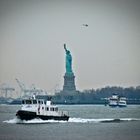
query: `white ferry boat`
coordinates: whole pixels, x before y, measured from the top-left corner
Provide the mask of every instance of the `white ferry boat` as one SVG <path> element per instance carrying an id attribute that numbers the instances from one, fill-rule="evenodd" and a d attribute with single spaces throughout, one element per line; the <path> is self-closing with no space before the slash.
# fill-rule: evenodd
<path id="1" fill-rule="evenodd" d="M 118 105 L 118 95 L 117 94 L 113 94 L 109 99 L 109 106 L 113 107 L 117 107 Z"/>
<path id="2" fill-rule="evenodd" d="M 125 97 L 120 97 L 118 102 L 118 106 L 121 107 L 126 107 L 127 106 L 126 99 Z"/>
<path id="3" fill-rule="evenodd" d="M 21 119 L 22 120 L 31 120 L 37 118 L 44 120 L 61 120 L 68 121 L 69 118 L 68 113 L 69 112 L 59 111 L 57 106 L 51 104 L 51 100 L 46 101 L 42 99 L 36 99 L 35 97 L 31 99 L 28 99 L 22 100 L 22 106 L 20 110 L 18 110 L 16 114 L 17 118 Z"/>
<path id="4" fill-rule="evenodd" d="M 118 107 L 116 106 L 121 107 L 126 107 L 127 105 L 126 98 L 124 97 L 120 97 L 116 94 L 113 94 L 109 99 L 109 106 L 114 107 Z"/>

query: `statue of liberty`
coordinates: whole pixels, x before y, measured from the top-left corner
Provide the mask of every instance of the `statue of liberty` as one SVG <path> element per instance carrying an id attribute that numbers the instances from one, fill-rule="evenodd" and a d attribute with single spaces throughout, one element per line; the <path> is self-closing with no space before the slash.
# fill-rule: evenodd
<path id="1" fill-rule="evenodd" d="M 64 44 L 64 48 L 66 53 L 66 73 L 69 74 L 73 73 L 72 70 L 72 57 L 69 50 L 67 50 L 66 45 L 67 44 Z"/>
<path id="2" fill-rule="evenodd" d="M 66 48 L 66 44 L 64 44 L 64 48 L 66 56 L 65 64 L 66 70 L 64 77 L 64 81 L 63 90 L 64 93 L 75 93 L 76 89 L 75 82 L 75 78 L 74 74 L 72 70 L 72 57 L 70 51 Z"/>

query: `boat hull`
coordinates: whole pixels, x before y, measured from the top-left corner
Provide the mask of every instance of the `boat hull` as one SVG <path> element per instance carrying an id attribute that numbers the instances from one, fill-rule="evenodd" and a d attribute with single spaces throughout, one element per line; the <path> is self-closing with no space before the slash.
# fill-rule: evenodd
<path id="1" fill-rule="evenodd" d="M 69 117 L 70 116 L 65 115 L 61 116 L 53 116 L 41 115 L 37 115 L 36 112 L 33 112 L 20 110 L 18 111 L 17 111 L 16 115 L 19 119 L 24 120 L 28 120 L 37 119 L 35 118 L 39 119 L 37 118 L 44 120 L 59 120 L 62 121 L 60 120 L 64 121 L 68 121 Z"/>
<path id="2" fill-rule="evenodd" d="M 121 104 L 120 106 L 120 104 L 117 106 L 122 107 L 127 107 L 127 105 L 125 104 Z"/>
<path id="3" fill-rule="evenodd" d="M 109 104 L 110 107 L 117 107 L 117 105 Z"/>

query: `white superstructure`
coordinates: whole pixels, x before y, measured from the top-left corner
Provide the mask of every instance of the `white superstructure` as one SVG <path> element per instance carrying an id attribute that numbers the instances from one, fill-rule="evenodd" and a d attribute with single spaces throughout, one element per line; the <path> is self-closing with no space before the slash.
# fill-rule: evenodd
<path id="1" fill-rule="evenodd" d="M 25 99 L 27 100 L 22 100 L 22 105 L 21 110 L 25 111 L 36 112 L 37 115 L 49 115 L 54 116 L 58 115 L 56 116 L 60 116 L 65 113 L 63 112 L 65 111 L 61 112 L 63 111 L 58 111 L 58 107 L 56 105 L 52 105 L 51 102 L 52 101 L 45 101 L 42 99 Z M 66 111 L 65 112 L 66 114 Z"/>
<path id="2" fill-rule="evenodd" d="M 121 107 L 126 107 L 127 106 L 126 99 L 125 97 L 120 97 L 118 102 L 118 106 Z"/>
<path id="3" fill-rule="evenodd" d="M 64 120 L 68 121 L 69 118 L 68 113 L 69 112 L 64 111 L 60 111 L 58 110 L 58 106 L 51 104 L 51 100 L 48 100 L 46 101 L 42 99 L 35 99 L 35 97 L 34 97 L 30 99 L 26 99 L 22 100 L 22 105 L 21 109 L 17 111 L 16 116 L 22 120 L 29 120 L 37 118 L 39 118 L 43 120 Z"/>
<path id="4" fill-rule="evenodd" d="M 109 98 L 109 106 L 116 107 L 118 104 L 118 95 L 114 94 Z"/>

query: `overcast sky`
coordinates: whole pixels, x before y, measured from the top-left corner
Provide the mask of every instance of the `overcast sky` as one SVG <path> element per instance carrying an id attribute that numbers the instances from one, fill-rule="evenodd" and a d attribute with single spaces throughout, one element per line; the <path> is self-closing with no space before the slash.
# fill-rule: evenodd
<path id="1" fill-rule="evenodd" d="M 26 85 L 29 86 L 34 83 L 38 87 L 45 89 L 49 92 L 53 92 L 54 88 L 62 89 L 63 85 L 63 77 L 65 73 L 65 53 L 63 48 L 63 44 L 66 43 L 68 48 L 71 52 L 73 60 L 73 70 L 76 77 L 76 86 L 78 90 L 93 88 L 99 88 L 110 85 L 111 86 L 120 86 L 127 87 L 140 85 L 140 0 L 69 0 L 0 0 L 0 84 L 4 83 L 8 83 L 12 86 L 16 87 L 17 85 L 15 78 L 17 78 Z M 82 24 L 88 24 L 88 27 L 83 26 Z"/>

